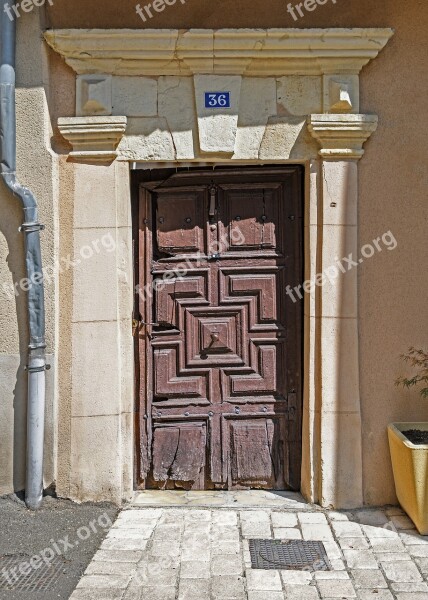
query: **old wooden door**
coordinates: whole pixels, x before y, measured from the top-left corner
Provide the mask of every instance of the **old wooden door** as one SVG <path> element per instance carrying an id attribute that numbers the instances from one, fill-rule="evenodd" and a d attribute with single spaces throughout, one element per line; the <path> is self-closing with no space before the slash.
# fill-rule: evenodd
<path id="1" fill-rule="evenodd" d="M 139 286 L 141 407 L 140 424 L 140 481 L 142 487 L 174 489 L 231 489 L 235 488 L 298 489 L 300 484 L 301 428 L 301 306 L 285 295 L 286 285 L 296 286 L 301 280 L 302 193 L 300 167 L 276 169 L 251 169 L 178 172 L 162 181 L 147 182 L 140 186 Z"/>

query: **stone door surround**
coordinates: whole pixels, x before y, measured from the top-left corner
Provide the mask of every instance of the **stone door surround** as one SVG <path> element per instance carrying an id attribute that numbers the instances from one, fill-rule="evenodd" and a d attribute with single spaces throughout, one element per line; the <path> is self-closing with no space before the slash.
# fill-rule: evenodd
<path id="1" fill-rule="evenodd" d="M 75 162 L 75 182 L 85 178 L 85 191 L 90 193 L 93 180 L 94 196 L 102 195 L 104 206 L 111 202 L 122 216 L 130 199 L 125 167 L 127 162 L 190 163 L 212 162 L 256 164 L 273 162 L 305 164 L 306 168 L 305 243 L 305 279 L 311 280 L 341 257 L 358 253 L 358 162 L 364 154 L 363 144 L 377 128 L 377 116 L 359 114 L 359 71 L 378 55 L 393 33 L 390 29 L 302 29 L 228 30 L 62 30 L 45 32 L 46 41 L 76 73 L 76 117 L 59 119 L 59 130 L 73 146 L 69 159 Z M 359 387 L 357 280 L 356 271 L 344 274 L 305 295 L 304 352 L 305 362 L 302 491 L 308 500 L 342 509 L 363 504 L 362 438 Z M 132 463 L 132 428 L 120 427 L 120 419 L 128 412 L 116 407 L 111 413 L 113 431 L 103 443 L 116 455 L 113 467 L 101 458 L 91 462 L 91 432 L 76 425 L 76 440 L 70 444 L 79 443 L 78 457 L 71 464 L 72 495 L 92 499 L 95 495 L 93 480 L 97 482 L 97 499 L 129 498 L 133 490 L 128 465 Z M 118 327 L 123 353 L 119 343 L 110 363 L 118 365 L 124 390 L 132 389 L 131 328 Z M 205 91 L 232 91 L 232 109 L 214 114 L 204 108 L 201 98 Z M 126 322 L 132 301 L 132 278 L 125 284 L 119 266 L 114 271 L 123 300 L 116 317 L 119 323 Z M 79 295 L 74 295 L 74 310 L 97 292 L 83 272 Z M 76 377 L 71 402 L 86 402 Z M 75 228 L 79 218 L 80 207 L 92 199 L 75 197 Z M 98 227 L 96 212 L 87 227 Z M 112 273 L 110 256 L 102 268 Z M 130 245 L 131 228 L 127 227 L 125 244 Z M 78 370 L 79 361 L 77 356 L 71 368 Z M 104 293 L 99 292 L 104 306 L 108 301 Z M 108 177 L 100 178 L 101 169 Z"/>

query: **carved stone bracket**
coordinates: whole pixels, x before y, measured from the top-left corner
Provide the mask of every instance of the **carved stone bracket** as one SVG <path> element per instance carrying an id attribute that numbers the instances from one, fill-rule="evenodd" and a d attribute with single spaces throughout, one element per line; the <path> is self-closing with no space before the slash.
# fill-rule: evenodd
<path id="1" fill-rule="evenodd" d="M 117 147 L 125 132 L 127 121 L 127 117 L 109 116 L 93 116 L 89 117 L 58 118 L 58 127 L 63 136 L 74 147 L 69 156 L 77 160 L 83 160 L 93 162 L 103 162 L 115 160 L 118 156 Z"/>
<path id="2" fill-rule="evenodd" d="M 375 115 L 351 114 L 313 114 L 308 119 L 308 128 L 313 137 L 317 139 L 321 146 L 319 153 L 324 159 L 359 159 L 364 155 L 363 145 L 377 128 L 378 117 Z"/>

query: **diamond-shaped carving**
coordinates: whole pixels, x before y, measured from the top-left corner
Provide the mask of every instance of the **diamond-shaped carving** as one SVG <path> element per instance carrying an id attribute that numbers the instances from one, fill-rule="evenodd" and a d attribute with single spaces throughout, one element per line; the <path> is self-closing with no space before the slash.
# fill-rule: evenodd
<path id="1" fill-rule="evenodd" d="M 234 334 L 234 320 L 232 316 L 228 318 L 216 318 L 204 320 L 200 319 L 200 336 L 201 340 L 200 344 L 202 353 L 224 352 L 228 353 L 232 352 L 236 353 L 236 337 Z"/>
<path id="2" fill-rule="evenodd" d="M 181 307 L 185 311 L 186 333 L 188 343 L 186 347 L 186 367 L 218 367 L 230 365 L 243 366 L 247 363 L 247 349 L 243 341 L 243 334 L 247 327 L 247 317 L 245 307 L 209 307 L 205 308 L 187 307 Z"/>

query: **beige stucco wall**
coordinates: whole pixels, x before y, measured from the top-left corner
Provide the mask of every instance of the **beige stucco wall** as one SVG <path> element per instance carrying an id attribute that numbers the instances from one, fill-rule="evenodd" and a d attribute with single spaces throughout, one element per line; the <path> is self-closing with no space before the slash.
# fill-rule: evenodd
<path id="1" fill-rule="evenodd" d="M 19 205 L 1 181 L 0 186 L 0 495 L 24 489 L 25 476 L 26 412 L 26 376 L 25 372 L 27 344 L 26 294 L 22 291 L 15 297 L 10 287 L 25 277 L 23 237 L 18 228 L 22 222 L 22 212 Z M 17 73 L 17 170 L 20 181 L 34 190 L 40 209 L 40 220 L 47 227 L 42 234 L 42 252 L 46 265 L 54 265 L 57 254 L 57 215 L 56 202 L 58 177 L 55 157 L 50 149 L 51 132 L 47 98 L 48 91 L 46 53 L 40 39 L 39 13 L 35 12 L 18 22 Z M 46 289 L 46 332 L 48 361 L 53 368 L 47 372 L 47 395 L 45 465 L 45 486 L 50 485 L 55 478 L 56 434 L 55 378 L 56 368 L 56 318 L 57 286 L 53 277 Z"/>
<path id="2" fill-rule="evenodd" d="M 359 227 L 360 246 L 391 229 L 399 244 L 394 252 L 385 251 L 366 261 L 359 269 L 360 358 L 365 502 L 372 504 L 393 502 L 395 498 L 386 434 L 386 423 L 396 420 L 428 419 L 428 406 L 413 392 L 404 392 L 394 387 L 393 380 L 402 370 L 399 356 L 409 345 L 426 346 L 428 329 L 427 298 L 428 281 L 426 235 L 428 209 L 426 196 L 427 180 L 426 164 L 427 142 L 424 124 L 427 116 L 426 99 L 427 72 L 424 63 L 424 50 L 427 44 L 428 10 L 423 0 L 404 3 L 399 0 L 387 0 L 375 3 L 370 0 L 328 2 L 295 23 L 288 13 L 284 0 L 265 0 L 251 3 L 246 0 L 210 2 L 189 0 L 185 5 L 178 4 L 155 16 L 146 26 L 157 28 L 168 27 L 393 27 L 397 32 L 380 56 L 363 70 L 361 77 L 361 112 L 379 114 L 379 128 L 366 147 L 366 156 L 360 164 Z M 64 0 L 57 0 L 50 10 L 50 24 L 56 27 L 138 27 L 145 26 L 135 12 L 135 0 L 123 0 L 119 8 L 116 2 L 92 2 L 92 9 L 86 0 L 75 0 L 72 12 Z"/>
<path id="3" fill-rule="evenodd" d="M 391 229 L 398 242 L 398 248 L 391 253 L 386 250 L 359 266 L 360 369 L 363 428 L 364 494 L 366 504 L 378 504 L 395 501 L 385 426 L 390 421 L 428 419 L 427 402 L 418 401 L 415 392 L 403 392 L 394 387 L 393 379 L 402 371 L 398 355 L 410 345 L 427 345 L 428 318 L 426 298 L 428 285 L 427 254 L 424 246 L 428 212 L 426 196 L 427 179 L 425 159 L 427 148 L 424 126 L 427 114 L 425 94 L 427 74 L 422 61 L 427 42 L 428 12 L 423 0 L 404 3 L 396 0 L 374 3 L 370 0 L 330 2 L 296 22 L 287 14 L 284 0 L 262 0 L 263 2 L 190 0 L 169 8 L 146 24 L 151 27 L 394 27 L 397 33 L 380 56 L 362 71 L 360 112 L 379 114 L 379 129 L 366 146 L 366 155 L 359 165 L 359 234 L 361 246 Z M 142 27 L 142 20 L 135 14 L 135 0 L 103 1 L 74 0 L 72 9 L 66 0 L 56 0 L 48 16 L 48 22 L 54 27 Z M 66 482 L 70 439 L 70 415 L 68 411 L 69 361 L 70 307 L 64 302 L 72 296 L 66 293 L 61 302 L 61 397 L 59 446 L 62 456 L 60 478 Z M 49 92 L 50 120 L 55 129 L 57 117 L 74 115 L 74 73 L 50 50 L 50 80 L 56 83 Z M 49 202 L 50 174 L 45 165 L 29 168 L 47 154 L 43 135 L 39 153 L 21 163 L 22 179 L 36 189 L 47 182 L 48 186 L 41 189 L 42 218 L 45 223 L 52 217 Z M 10 303 L 2 306 L 0 318 L 4 320 L 1 350 L 7 360 L 19 354 L 16 307 Z M 27 65 L 42 51 L 35 38 L 36 53 L 28 52 L 28 36 L 24 35 L 27 58 L 20 59 L 21 81 L 29 84 L 28 98 L 35 97 L 43 75 Z M 20 248 L 20 237 L 15 233 L 20 211 L 0 205 L 0 226 L 11 247 Z M 73 194 L 73 178 L 70 165 L 64 163 L 61 172 L 61 193 L 60 214 L 63 225 L 71 218 L 68 200 Z M 3 241 L 0 265 L 0 282 L 9 281 L 11 264 L 5 263 L 8 250 Z M 44 233 L 45 255 L 54 254 L 55 244 L 51 232 Z M 11 401 L 16 371 L 12 370 L 5 384 L 6 395 Z M 67 148 L 54 128 L 54 146 L 57 152 Z M 35 140 L 41 140 L 41 120 L 32 122 Z M 34 22 L 35 16 L 25 15 L 19 25 L 22 30 Z M 72 247 L 73 240 L 64 236 L 62 252 Z M 61 281 L 70 292 L 72 275 L 68 274 Z M 55 324 L 51 303 L 48 307 L 48 323 Z M 14 258 L 17 271 L 22 268 L 22 254 Z M 10 433 L 12 412 L 6 418 Z M 50 333 L 49 342 L 52 349 L 54 337 Z M 23 392 L 17 394 L 22 406 Z M 22 114 L 21 127 L 27 122 Z M 22 301 L 18 309 L 23 312 Z"/>

